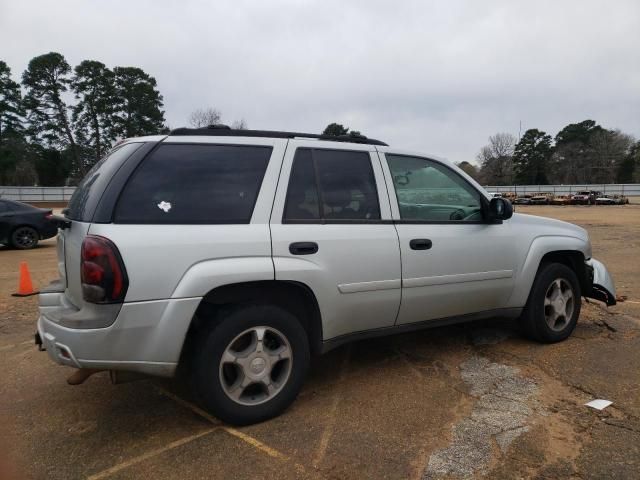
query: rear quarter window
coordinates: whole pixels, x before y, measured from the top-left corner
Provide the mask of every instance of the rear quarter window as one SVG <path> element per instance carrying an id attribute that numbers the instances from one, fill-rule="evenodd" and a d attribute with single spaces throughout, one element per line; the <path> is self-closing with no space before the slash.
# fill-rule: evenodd
<path id="1" fill-rule="evenodd" d="M 272 147 L 236 145 L 216 145 L 166 144 L 160 146 L 143 161 L 125 187 L 118 201 L 114 219 L 115 223 L 158 224 L 236 224 L 249 223 L 272 151 Z"/>
<path id="2" fill-rule="evenodd" d="M 87 222 L 91 221 L 95 209 L 110 180 L 127 158 L 142 146 L 142 143 L 128 143 L 112 150 L 94 165 L 77 187 L 70 200 L 67 208 L 66 217 L 72 220 Z"/>

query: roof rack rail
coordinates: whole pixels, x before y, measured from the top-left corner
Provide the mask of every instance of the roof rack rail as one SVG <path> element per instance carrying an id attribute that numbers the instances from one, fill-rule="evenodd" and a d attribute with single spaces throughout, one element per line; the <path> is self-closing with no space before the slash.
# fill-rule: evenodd
<path id="1" fill-rule="evenodd" d="M 367 138 L 366 136 L 359 134 L 349 134 L 336 136 L 332 135 L 303 133 L 279 131 L 257 130 L 233 129 L 225 125 L 212 125 L 202 128 L 178 128 L 170 131 L 169 136 L 232 136 L 253 137 L 276 138 L 310 138 L 322 140 L 339 142 L 388 146 L 387 143 L 374 139 Z"/>

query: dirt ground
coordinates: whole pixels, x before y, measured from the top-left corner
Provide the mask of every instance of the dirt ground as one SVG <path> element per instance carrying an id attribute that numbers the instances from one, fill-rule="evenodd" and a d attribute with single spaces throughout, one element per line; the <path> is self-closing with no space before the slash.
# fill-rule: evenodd
<path id="1" fill-rule="evenodd" d="M 0 359 L 4 365 L 0 386 L 0 478 L 96 479 L 177 478 L 360 478 L 365 479 L 510 478 L 640 479 L 640 205 L 602 207 L 576 206 L 546 207 L 517 207 L 517 211 L 568 220 L 586 228 L 592 237 L 594 257 L 604 262 L 614 277 L 619 294 L 628 300 L 608 309 L 599 304 L 583 302 L 582 315 L 574 335 L 562 344 L 540 345 L 523 339 L 515 324 L 494 320 L 348 344 L 314 361 L 311 375 L 295 404 L 282 417 L 254 426 L 233 429 L 199 410 L 181 389 L 169 381 L 149 380 L 112 386 L 106 373 L 96 374 L 81 386 L 68 386 L 64 380 L 73 370 L 55 365 L 33 345 L 38 299 L 10 297 L 16 286 L 19 260 L 27 260 L 35 283 L 41 286 L 56 277 L 55 240 L 44 241 L 35 251 L 19 252 L 0 247 Z M 599 412 L 583 404 L 598 398 L 611 400 L 614 404 Z"/>

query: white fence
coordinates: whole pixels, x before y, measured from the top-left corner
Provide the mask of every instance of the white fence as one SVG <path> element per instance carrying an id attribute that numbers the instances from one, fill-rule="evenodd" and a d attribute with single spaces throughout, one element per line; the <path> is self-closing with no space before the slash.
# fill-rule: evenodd
<path id="1" fill-rule="evenodd" d="M 10 186 L 0 186 L 0 198 L 28 202 L 51 202 L 68 201 L 71 197 L 76 187 L 32 187 Z"/>
<path id="2" fill-rule="evenodd" d="M 485 186 L 484 188 L 489 192 L 513 192 L 523 195 L 527 193 L 544 192 L 551 192 L 558 195 L 565 195 L 575 193 L 582 190 L 593 190 L 608 194 L 622 194 L 628 196 L 640 196 L 640 184 L 587 184 L 585 185 L 522 185 L 500 186 Z M 10 186 L 0 186 L 0 198 L 28 202 L 51 202 L 68 201 L 71 197 L 76 187 L 32 187 Z"/>
<path id="3" fill-rule="evenodd" d="M 592 190 L 601 192 L 604 194 L 622 194 L 628 196 L 640 196 L 640 184 L 584 184 L 582 185 L 523 185 L 501 186 L 485 186 L 484 188 L 489 192 L 494 192 L 498 193 L 507 192 L 514 192 L 519 195 L 523 195 L 528 193 L 543 192 L 549 192 L 559 195 L 566 195 L 575 193 L 584 190 L 588 191 Z"/>

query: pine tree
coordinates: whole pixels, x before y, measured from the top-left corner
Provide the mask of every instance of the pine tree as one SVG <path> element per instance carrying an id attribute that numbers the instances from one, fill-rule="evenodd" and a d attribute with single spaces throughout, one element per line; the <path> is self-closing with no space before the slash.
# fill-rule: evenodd
<path id="1" fill-rule="evenodd" d="M 158 134 L 163 130 L 164 122 L 163 99 L 156 87 L 157 83 L 155 79 L 147 74 L 141 68 L 129 67 L 114 67 L 115 79 L 115 109 L 113 117 L 113 126 L 111 132 L 114 137 L 125 138 L 144 135 Z"/>
<path id="2" fill-rule="evenodd" d="M 73 69 L 75 73 L 72 82 L 72 87 L 78 102 L 73 109 L 73 123 L 77 139 L 84 139 L 83 145 L 90 153 L 90 159 L 88 163 L 93 164 L 102 157 L 114 141 L 112 123 L 112 117 L 114 109 L 115 96 L 114 73 L 101 62 L 89 60 L 85 60 Z"/>
<path id="3" fill-rule="evenodd" d="M 11 78 L 11 70 L 5 62 L 0 60 L 0 145 L 4 138 L 8 135 L 16 134 L 21 135 L 24 129 L 23 123 L 24 115 L 20 85 Z"/>
<path id="4" fill-rule="evenodd" d="M 535 129 L 531 129 L 526 131 L 520 141 L 516 144 L 513 157 L 516 182 L 520 184 L 547 184 L 548 180 L 546 170 L 552 154 L 552 141 L 551 136 L 542 131 Z"/>
<path id="5" fill-rule="evenodd" d="M 74 167 L 74 173 L 79 174 L 84 172 L 69 116 L 69 108 L 63 99 L 63 95 L 67 92 L 71 83 L 71 68 L 62 55 L 54 52 L 33 58 L 29 63 L 27 70 L 23 73 L 22 80 L 27 92 L 24 99 L 24 103 L 29 124 L 28 132 L 33 141 L 48 148 L 68 149 L 71 155 Z"/>
<path id="6" fill-rule="evenodd" d="M 11 78 L 11 70 L 4 61 L 0 61 L 0 184 L 12 184 L 18 181 L 30 186 L 36 182 L 36 177 L 32 162 L 32 156 L 24 135 L 24 111 L 20 85 Z"/>
<path id="7" fill-rule="evenodd" d="M 349 132 L 349 128 L 337 123 L 331 123 L 323 130 L 323 135 L 327 135 L 336 136 L 347 135 Z"/>

